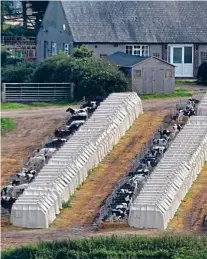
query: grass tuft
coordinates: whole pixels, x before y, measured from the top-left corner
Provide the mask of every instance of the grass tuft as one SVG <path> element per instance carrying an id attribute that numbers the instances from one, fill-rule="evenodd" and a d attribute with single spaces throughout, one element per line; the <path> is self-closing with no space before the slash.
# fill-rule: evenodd
<path id="1" fill-rule="evenodd" d="M 70 199 L 69 201 L 65 202 L 62 203 L 62 207 L 65 208 L 71 208 L 72 207 Z"/>
<path id="2" fill-rule="evenodd" d="M 12 130 L 15 129 L 16 125 L 14 121 L 12 119 L 8 118 L 4 117 L 6 118 L 1 118 L 1 134 L 3 135 Z"/>
<path id="3" fill-rule="evenodd" d="M 164 98 L 168 98 L 185 97 L 189 97 L 193 96 L 193 91 L 188 90 L 183 88 L 176 88 L 174 92 L 175 93 L 167 94 L 151 94 L 143 95 L 139 95 L 141 99 L 145 100 L 148 99 L 153 99 Z"/>
<path id="4" fill-rule="evenodd" d="M 42 107 L 59 106 L 73 105 L 77 104 L 77 102 L 59 101 L 55 102 L 41 102 L 25 103 L 1 103 L 1 109 L 4 110 L 21 109 L 29 109 L 37 107 Z"/>
<path id="5" fill-rule="evenodd" d="M 197 80 L 183 80 L 179 79 L 181 80 L 178 79 L 176 81 L 175 79 L 175 84 L 180 85 L 196 85 L 197 84 Z"/>

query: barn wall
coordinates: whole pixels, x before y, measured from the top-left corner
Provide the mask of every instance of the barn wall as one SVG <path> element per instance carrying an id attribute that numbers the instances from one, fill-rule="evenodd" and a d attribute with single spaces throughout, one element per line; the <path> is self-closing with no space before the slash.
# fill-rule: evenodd
<path id="1" fill-rule="evenodd" d="M 66 18 L 60 1 L 50 1 L 50 2 L 47 9 L 40 29 L 37 38 L 37 61 L 39 62 L 44 59 L 44 41 L 47 41 L 49 45 L 48 46 L 48 56 L 52 55 L 51 54 L 51 42 L 53 42 L 57 43 L 57 47 L 58 51 L 63 50 L 63 43 L 72 45 L 73 43 L 73 38 Z M 66 28 L 64 32 L 63 28 L 63 24 L 65 24 Z M 47 30 L 48 32 L 44 31 Z"/>
<path id="2" fill-rule="evenodd" d="M 154 58 L 150 59 L 135 65 L 132 69 L 132 89 L 138 93 L 139 94 L 147 94 L 168 93 L 172 93 L 174 90 L 175 83 L 174 72 L 174 67 L 166 63 Z M 172 77 L 167 79 L 165 75 L 166 71 L 166 70 L 170 70 L 172 73 Z M 141 71 L 141 76 L 138 80 L 136 74 L 137 69 Z"/>

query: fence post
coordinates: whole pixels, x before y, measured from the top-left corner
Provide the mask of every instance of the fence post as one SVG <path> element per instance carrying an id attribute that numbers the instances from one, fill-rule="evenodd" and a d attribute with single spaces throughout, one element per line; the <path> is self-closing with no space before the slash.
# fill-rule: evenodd
<path id="1" fill-rule="evenodd" d="M 2 97 L 2 102 L 6 102 L 6 84 L 4 83 L 2 83 L 2 93 L 1 97 L 2 95 L 1 99 Z"/>
<path id="2" fill-rule="evenodd" d="M 70 99 L 73 100 L 74 98 L 74 85 L 72 82 L 70 85 Z"/>

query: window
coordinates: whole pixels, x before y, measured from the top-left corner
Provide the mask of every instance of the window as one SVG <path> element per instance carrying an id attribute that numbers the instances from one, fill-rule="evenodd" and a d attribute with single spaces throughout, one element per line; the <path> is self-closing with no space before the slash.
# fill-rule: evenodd
<path id="1" fill-rule="evenodd" d="M 153 53 L 153 56 L 159 58 L 160 58 L 160 53 Z"/>
<path id="2" fill-rule="evenodd" d="M 205 62 L 206 61 L 207 63 L 207 52 L 201 52 L 201 63 Z"/>
<path id="3" fill-rule="evenodd" d="M 191 64 L 192 62 L 192 47 L 184 47 L 184 63 L 186 63 Z"/>
<path id="4" fill-rule="evenodd" d="M 165 72 L 165 78 L 172 78 L 172 70 L 170 69 L 166 69 Z"/>
<path id="5" fill-rule="evenodd" d="M 46 41 L 44 41 L 44 58 L 47 58 L 48 56 L 48 42 Z"/>
<path id="6" fill-rule="evenodd" d="M 147 45 L 127 45 L 126 48 L 126 53 L 128 54 L 142 56 L 149 56 L 149 46 Z"/>
<path id="7" fill-rule="evenodd" d="M 133 47 L 131 46 L 126 46 L 126 53 L 129 54 L 133 55 L 133 51 L 132 53 L 133 50 Z"/>
<path id="8" fill-rule="evenodd" d="M 69 55 L 70 53 L 70 44 L 67 44 L 63 43 L 63 51 L 66 51 Z"/>
<path id="9" fill-rule="evenodd" d="M 100 54 L 100 58 L 106 58 L 107 56 L 107 54 Z"/>
<path id="10" fill-rule="evenodd" d="M 51 42 L 51 53 L 54 54 L 52 53 L 57 54 L 57 43 L 53 42 Z"/>
<path id="11" fill-rule="evenodd" d="M 136 79 L 140 79 L 141 77 L 141 70 L 135 70 L 134 73 L 134 78 Z"/>
<path id="12" fill-rule="evenodd" d="M 182 48 L 178 47 L 174 47 L 173 50 L 173 62 L 174 64 L 178 63 L 182 63 Z"/>

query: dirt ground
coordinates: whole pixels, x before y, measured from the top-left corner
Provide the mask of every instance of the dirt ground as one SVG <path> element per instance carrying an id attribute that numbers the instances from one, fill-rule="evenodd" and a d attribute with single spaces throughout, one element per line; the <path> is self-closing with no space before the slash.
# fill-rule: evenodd
<path id="1" fill-rule="evenodd" d="M 203 221 L 204 215 L 207 215 L 207 164 L 206 164 L 194 183 L 188 192 L 186 196 L 182 202 L 179 208 L 174 217 L 171 221 L 168 227 L 168 229 L 169 229 L 175 232 L 203 232 L 204 230 L 202 224 L 203 226 Z"/>
<path id="2" fill-rule="evenodd" d="M 50 116 L 42 114 L 41 116 L 34 116 L 14 117 L 10 117 L 16 122 L 16 129 L 8 133 L 4 136 L 1 139 L 1 185 L 4 185 L 7 181 L 9 175 L 13 173 L 21 167 L 28 156 L 32 152 L 38 147 L 40 146 L 42 142 L 46 140 L 50 135 L 54 133 L 55 128 L 62 123 L 67 114 L 62 112 L 50 114 Z"/>

